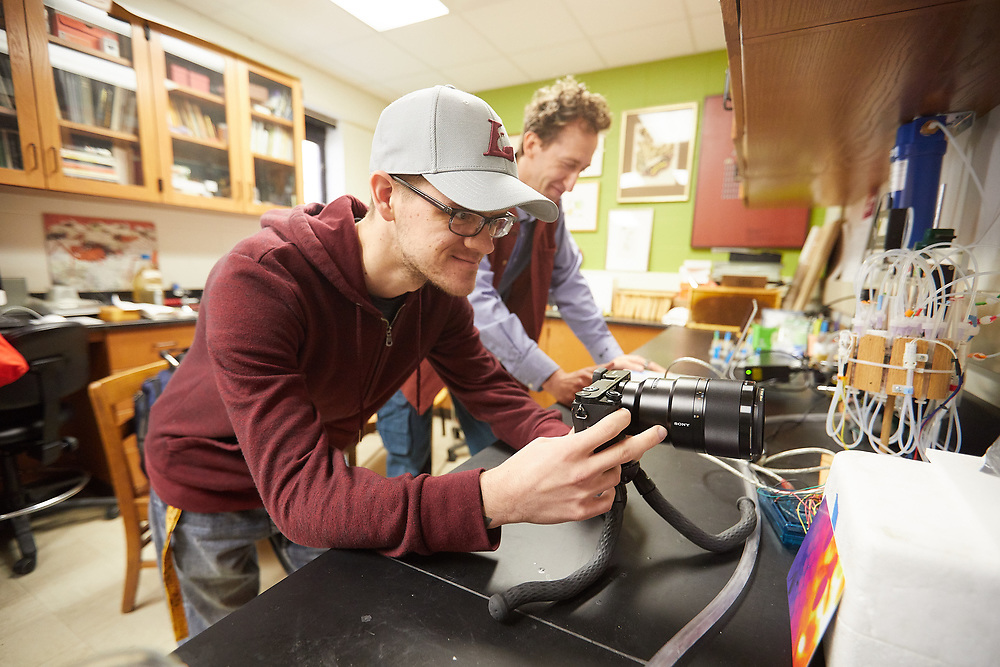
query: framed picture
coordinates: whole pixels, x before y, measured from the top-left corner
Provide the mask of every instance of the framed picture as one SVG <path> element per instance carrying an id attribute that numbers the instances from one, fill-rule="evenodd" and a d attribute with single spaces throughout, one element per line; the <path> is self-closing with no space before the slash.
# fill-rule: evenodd
<path id="1" fill-rule="evenodd" d="M 156 264 L 158 249 L 156 227 L 152 222 L 43 213 L 46 252 L 51 283 L 71 286 L 80 291 L 117 291 L 130 290 L 141 256 L 148 253 Z"/>
<path id="2" fill-rule="evenodd" d="M 676 202 L 689 200 L 691 172 L 697 126 L 698 103 L 690 103 L 626 111 L 623 115 L 617 202 Z"/>
<path id="3" fill-rule="evenodd" d="M 561 203 L 565 217 L 566 227 L 571 231 L 597 231 L 598 223 L 598 205 L 599 181 L 589 181 L 587 182 L 577 182 L 573 190 L 563 193 Z"/>
<path id="4" fill-rule="evenodd" d="M 621 271 L 644 272 L 648 270 L 654 212 L 652 208 L 630 208 L 628 209 L 614 209 L 608 212 L 608 231 L 605 269 L 609 271 Z"/>

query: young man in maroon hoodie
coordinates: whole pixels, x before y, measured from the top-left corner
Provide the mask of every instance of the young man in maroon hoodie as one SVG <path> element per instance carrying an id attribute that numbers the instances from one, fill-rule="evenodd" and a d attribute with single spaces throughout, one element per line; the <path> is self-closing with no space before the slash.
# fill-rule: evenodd
<path id="1" fill-rule="evenodd" d="M 557 218 L 556 205 L 518 180 L 512 149 L 498 115 L 480 98 L 440 85 L 404 96 L 385 109 L 375 130 L 370 167 L 370 209 L 348 195 L 323 207 L 316 204 L 265 214 L 260 232 L 241 242 L 214 267 L 207 281 L 193 345 L 152 410 L 145 460 L 151 484 L 150 520 L 158 553 L 170 542 L 165 568 L 177 571 L 189 633 L 199 632 L 258 594 L 255 542 L 270 537 L 288 571 L 297 568 L 327 548 L 371 548 L 390 554 L 488 550 L 498 547 L 501 525 L 513 522 L 553 523 L 591 518 L 610 509 L 622 463 L 637 459 L 667 435 L 659 426 L 594 454 L 594 449 L 619 433 L 630 420 L 624 409 L 579 434 L 570 434 L 556 412 L 541 410 L 479 341 L 467 296 L 474 288 L 479 261 L 510 228 L 516 206 L 547 222 Z M 392 395 L 425 357 L 472 414 L 489 422 L 497 435 L 520 451 L 495 469 L 388 479 L 369 470 L 346 465 L 341 451 L 356 442 L 368 417 Z"/>

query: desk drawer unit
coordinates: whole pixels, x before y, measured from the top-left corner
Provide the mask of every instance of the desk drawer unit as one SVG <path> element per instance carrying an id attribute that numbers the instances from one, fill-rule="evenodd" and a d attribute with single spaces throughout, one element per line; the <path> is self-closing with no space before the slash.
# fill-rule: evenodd
<path id="1" fill-rule="evenodd" d="M 106 341 L 107 360 L 112 373 L 128 369 L 158 360 L 162 351 L 180 351 L 189 347 L 193 341 L 195 328 L 193 322 L 177 325 L 140 327 L 107 333 Z"/>

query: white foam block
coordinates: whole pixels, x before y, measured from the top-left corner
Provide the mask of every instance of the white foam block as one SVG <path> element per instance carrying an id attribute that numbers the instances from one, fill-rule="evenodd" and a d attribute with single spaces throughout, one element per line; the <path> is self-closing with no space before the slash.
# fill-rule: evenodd
<path id="1" fill-rule="evenodd" d="M 827 663 L 833 667 L 861 665 L 949 666 L 962 665 L 996 665 L 1000 659 L 1000 478 L 979 471 L 983 459 L 947 452 L 932 452 L 930 464 L 871 453 L 847 451 L 836 454 L 824 492 L 831 512 L 836 514 L 834 534 L 846 585 L 839 609 L 824 641 Z"/>

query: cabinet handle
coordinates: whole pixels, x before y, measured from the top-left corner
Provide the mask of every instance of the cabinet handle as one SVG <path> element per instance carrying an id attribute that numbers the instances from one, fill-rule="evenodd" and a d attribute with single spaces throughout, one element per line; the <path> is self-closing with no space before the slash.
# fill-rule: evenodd
<path id="1" fill-rule="evenodd" d="M 58 157 L 56 152 L 56 148 L 53 146 L 46 151 L 52 156 L 52 170 L 48 173 L 56 173 L 58 166 Z"/>
<path id="2" fill-rule="evenodd" d="M 32 171 L 36 170 L 40 168 L 38 157 L 37 145 L 33 142 L 28 145 L 30 153 L 32 157 L 32 168 L 26 171 Z"/>
<path id="3" fill-rule="evenodd" d="M 165 342 L 158 342 L 153 344 L 153 349 L 156 350 L 176 348 L 178 347 L 177 341 L 167 341 Z"/>

